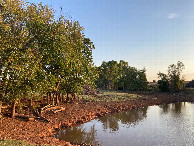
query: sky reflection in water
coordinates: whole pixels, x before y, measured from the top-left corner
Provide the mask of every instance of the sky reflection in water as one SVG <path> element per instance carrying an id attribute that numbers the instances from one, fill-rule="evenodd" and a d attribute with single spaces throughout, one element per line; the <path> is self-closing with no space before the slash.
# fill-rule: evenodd
<path id="1" fill-rule="evenodd" d="M 152 106 L 140 109 L 131 110 L 124 112 L 107 115 L 98 119 L 93 120 L 89 122 L 76 127 L 76 126 L 66 129 L 60 131 L 56 137 L 72 143 L 79 143 L 77 144 L 85 143 L 95 145 L 112 146 L 123 145 L 121 146 L 136 145 L 194 145 L 194 103 L 174 103 L 176 104 L 171 104 L 156 106 Z"/>

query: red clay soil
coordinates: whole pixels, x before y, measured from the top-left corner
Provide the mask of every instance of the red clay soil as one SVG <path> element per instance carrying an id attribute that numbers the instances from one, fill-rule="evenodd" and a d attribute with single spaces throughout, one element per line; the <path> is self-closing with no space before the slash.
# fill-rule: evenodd
<path id="1" fill-rule="evenodd" d="M 159 94 L 154 94 L 144 95 L 139 99 L 122 102 L 87 102 L 71 103 L 60 105 L 67 109 L 54 114 L 48 111 L 42 115 L 50 122 L 48 123 L 39 120 L 29 121 L 25 121 L 17 118 L 13 119 L 8 117 L 3 117 L 2 123 L 0 129 L 0 139 L 12 139 L 25 141 L 31 144 L 38 144 L 71 145 L 70 143 L 54 138 L 55 131 L 60 129 L 64 127 L 72 126 L 74 124 L 83 123 L 91 120 L 100 116 L 116 112 L 118 112 L 135 108 L 139 108 L 152 105 L 158 105 L 177 102 L 194 102 L 194 97 L 187 96 L 178 94 L 176 95 L 168 94 L 164 94 L 157 93 Z"/>

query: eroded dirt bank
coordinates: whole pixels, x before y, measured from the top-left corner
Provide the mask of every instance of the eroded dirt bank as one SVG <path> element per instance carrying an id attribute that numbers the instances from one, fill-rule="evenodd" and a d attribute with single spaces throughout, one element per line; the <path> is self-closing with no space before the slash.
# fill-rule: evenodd
<path id="1" fill-rule="evenodd" d="M 190 96 L 187 96 L 183 94 L 171 95 L 173 94 L 156 93 L 158 94 L 145 94 L 141 97 L 137 99 L 123 102 L 81 102 L 77 103 L 77 102 L 60 105 L 66 109 L 55 114 L 50 111 L 43 113 L 43 115 L 49 122 L 42 121 L 38 120 L 32 121 L 25 121 L 17 118 L 13 119 L 7 117 L 3 117 L 3 118 L 0 130 L 0 139 L 14 139 L 26 141 L 33 144 L 45 144 L 66 145 L 70 145 L 70 143 L 59 140 L 53 137 L 54 132 L 58 129 L 65 127 L 71 126 L 73 124 L 83 123 L 95 118 L 106 114 L 110 114 L 114 112 L 118 112 L 135 108 L 145 107 L 145 106 L 165 104 L 169 103 L 178 102 L 194 102 L 194 97 Z"/>

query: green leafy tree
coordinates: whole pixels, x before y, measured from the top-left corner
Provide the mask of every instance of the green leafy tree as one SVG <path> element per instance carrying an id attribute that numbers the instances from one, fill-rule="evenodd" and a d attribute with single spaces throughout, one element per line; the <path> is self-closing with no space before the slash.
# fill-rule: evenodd
<path id="1" fill-rule="evenodd" d="M 141 91 L 142 90 L 147 90 L 148 88 L 148 84 L 146 76 L 146 69 L 145 68 L 141 70 L 138 70 L 137 79 L 137 83 L 135 83 L 139 86 L 136 87 L 136 89 Z"/>
<path id="2" fill-rule="evenodd" d="M 177 64 L 178 65 L 173 64 L 168 67 L 168 74 L 170 81 L 170 90 L 173 92 L 177 92 L 181 91 L 184 87 L 184 80 L 183 76 L 181 79 L 181 74 L 182 72 L 185 68 L 184 64 L 182 62 L 178 61 Z"/>
<path id="3" fill-rule="evenodd" d="M 47 6 L 42 5 L 41 3 L 37 5 L 33 3 L 29 4 L 22 1 L 18 1 L 0 0 L 0 43 L 2 44 L 0 47 L 0 67 L 1 95 L 0 100 L 8 101 L 13 103 L 12 115 L 14 118 L 16 100 L 25 98 L 32 99 L 36 98 L 36 95 L 40 95 L 49 92 L 56 92 L 76 93 L 80 91 L 82 85 L 87 83 L 93 85 L 96 77 L 96 70 L 93 63 L 92 50 L 95 48 L 93 43 L 89 38 L 85 38 L 83 31 L 83 29 L 77 21 L 72 21 L 65 19 L 62 15 L 56 22 L 54 19 L 54 10 L 46 5 Z M 56 93 L 56 101 L 58 104 L 58 96 Z"/>
<path id="4" fill-rule="evenodd" d="M 158 83 L 158 87 L 161 92 L 166 92 L 170 91 L 169 82 L 168 76 L 166 74 L 162 73 L 158 73 L 158 78 L 159 76 L 160 80 L 158 80 L 157 85 Z"/>
<path id="5" fill-rule="evenodd" d="M 117 88 L 121 90 L 121 89 L 124 90 L 125 90 L 125 85 L 126 75 L 128 68 L 128 62 L 126 62 L 122 60 L 121 59 L 118 65 L 118 77 L 116 83 Z"/>
<path id="6" fill-rule="evenodd" d="M 159 73 L 158 75 L 160 79 L 158 82 L 158 86 L 160 90 L 161 91 L 163 91 L 178 92 L 184 89 L 184 80 L 183 76 L 181 79 L 181 74 L 184 68 L 185 68 L 183 63 L 179 61 L 178 61 L 176 65 L 175 64 L 169 65 L 168 69 L 168 73 L 167 75 L 162 73 Z"/>
<path id="7" fill-rule="evenodd" d="M 98 78 L 96 82 L 98 87 L 103 87 L 101 88 L 107 89 L 108 87 L 108 67 L 107 62 L 103 61 L 100 67 L 98 67 L 99 78 Z"/>
<path id="8" fill-rule="evenodd" d="M 118 64 L 116 61 L 102 62 L 102 65 L 98 68 L 99 73 L 99 77 L 97 81 L 98 88 L 99 87 L 103 87 L 106 89 L 112 89 L 127 90 L 131 91 L 132 90 L 146 90 L 147 88 L 147 84 L 146 71 L 145 69 L 139 70 L 133 67 L 128 66 L 128 63 L 122 60 Z"/>
<path id="9" fill-rule="evenodd" d="M 117 79 L 118 75 L 118 66 L 117 68 L 118 64 L 117 61 L 111 60 L 113 61 L 109 61 L 107 65 L 108 65 L 108 88 L 110 89 L 114 89 L 115 83 Z"/>
<path id="10" fill-rule="evenodd" d="M 145 69 L 139 70 L 134 67 L 128 67 L 127 72 L 125 76 L 125 80 L 124 80 L 125 82 L 126 90 L 133 91 L 140 90 L 138 91 L 142 90 L 146 90 L 147 88 L 147 83 L 148 85 L 146 76 L 145 72 L 147 71 Z"/>
<path id="11" fill-rule="evenodd" d="M 66 23 L 66 28 L 69 32 L 70 29 L 70 32 L 65 34 L 69 35 L 68 40 L 69 38 L 68 45 L 69 49 L 65 51 L 66 55 L 65 59 L 67 59 L 67 63 L 66 68 L 63 69 L 64 72 L 63 77 L 63 81 L 62 88 L 66 91 L 67 95 L 70 94 L 78 93 L 82 90 L 82 85 L 86 84 L 90 84 L 93 85 L 94 83 L 95 77 L 95 73 L 92 55 L 92 50 L 95 48 L 93 43 L 89 38 L 85 38 L 83 31 L 83 29 L 77 21 L 73 22 L 69 22 L 69 20 L 67 25 Z"/>
<path id="12" fill-rule="evenodd" d="M 100 80 L 96 82 L 99 84 L 97 85 L 106 89 L 115 89 L 115 84 L 117 80 L 118 76 L 118 65 L 117 61 L 112 60 L 112 61 L 107 62 L 103 61 L 101 66 L 98 68 L 99 74 L 99 79 L 97 80 Z"/>
<path id="13" fill-rule="evenodd" d="M 21 1 L 11 1 L 5 0 L 0 2 L 1 8 L 1 30 L 0 28 L 1 34 L 1 44 L 3 44 L 1 47 L 1 55 L 0 53 L 1 59 L 1 72 L 2 96 L 3 100 L 7 100 L 13 103 L 12 113 L 12 117 L 14 117 L 15 111 L 15 104 L 17 100 L 23 98 L 28 95 L 32 95 L 39 87 L 39 85 L 33 86 L 36 81 L 37 71 L 39 66 L 38 62 L 40 62 L 36 56 L 35 50 L 29 46 L 28 42 L 31 37 L 29 30 L 27 26 L 28 14 L 26 10 L 26 4 Z"/>

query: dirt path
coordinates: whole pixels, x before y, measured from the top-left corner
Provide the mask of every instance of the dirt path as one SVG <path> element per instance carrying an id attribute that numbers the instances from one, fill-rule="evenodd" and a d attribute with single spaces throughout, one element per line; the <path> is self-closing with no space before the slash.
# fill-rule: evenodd
<path id="1" fill-rule="evenodd" d="M 49 123 L 44 122 L 39 120 L 31 121 L 23 121 L 17 118 L 13 119 L 8 117 L 3 117 L 3 118 L 0 130 L 0 139 L 11 139 L 22 140 L 34 144 L 45 144 L 66 145 L 70 145 L 70 143 L 59 140 L 54 138 L 53 135 L 56 131 L 63 127 L 67 127 L 75 124 L 82 123 L 86 122 L 103 115 L 126 110 L 148 106 L 153 105 L 158 105 L 177 102 L 194 102 L 194 97 L 177 94 L 178 95 L 164 94 L 156 93 L 158 94 L 144 94 L 141 98 L 133 100 L 122 102 L 87 102 L 71 103 L 60 105 L 66 109 L 62 111 L 54 114 L 52 112 L 48 111 L 42 114 L 44 117 L 49 120 Z"/>

